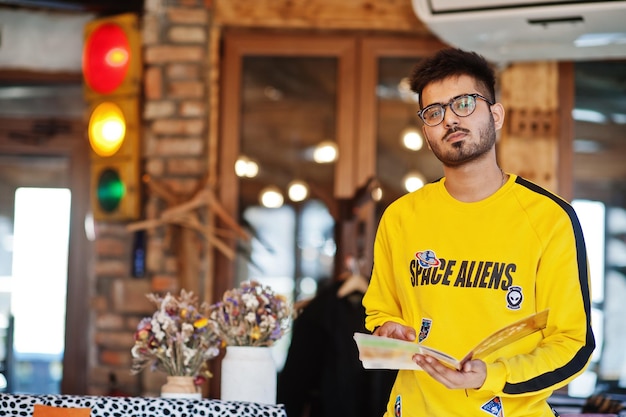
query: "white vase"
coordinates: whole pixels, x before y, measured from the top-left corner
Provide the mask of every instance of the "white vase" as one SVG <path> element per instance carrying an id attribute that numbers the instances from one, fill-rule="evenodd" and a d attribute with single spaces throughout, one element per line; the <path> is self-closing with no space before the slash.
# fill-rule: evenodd
<path id="1" fill-rule="evenodd" d="M 188 376 L 167 376 L 167 383 L 162 386 L 161 391 L 161 397 L 166 398 L 200 399 L 202 398 L 198 388 L 194 383 L 194 377 Z"/>
<path id="2" fill-rule="evenodd" d="M 221 399 L 228 401 L 245 401 L 266 404 L 276 404 L 277 369 L 269 347 L 227 346 L 225 355 L 221 365 Z"/>

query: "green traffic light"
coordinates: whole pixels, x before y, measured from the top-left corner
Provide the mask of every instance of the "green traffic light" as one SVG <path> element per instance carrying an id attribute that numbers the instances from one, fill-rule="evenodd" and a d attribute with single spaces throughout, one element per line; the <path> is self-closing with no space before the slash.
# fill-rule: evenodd
<path id="1" fill-rule="evenodd" d="M 103 211 L 110 213 L 117 209 L 126 192 L 125 186 L 120 177 L 119 173 L 114 168 L 107 168 L 101 172 L 97 186 L 97 199 L 100 206 Z"/>

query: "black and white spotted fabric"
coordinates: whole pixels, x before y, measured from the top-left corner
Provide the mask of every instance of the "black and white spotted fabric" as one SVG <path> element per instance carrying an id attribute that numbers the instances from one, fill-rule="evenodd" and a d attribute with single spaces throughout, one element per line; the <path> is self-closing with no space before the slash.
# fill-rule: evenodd
<path id="1" fill-rule="evenodd" d="M 34 404 L 40 404 L 58 407 L 91 408 L 91 417 L 287 417 L 283 405 L 270 405 L 244 402 L 226 401 L 209 399 L 189 400 L 135 397 L 74 396 L 68 395 L 38 395 L 8 394 L 0 393 L 0 417 L 32 417 Z"/>

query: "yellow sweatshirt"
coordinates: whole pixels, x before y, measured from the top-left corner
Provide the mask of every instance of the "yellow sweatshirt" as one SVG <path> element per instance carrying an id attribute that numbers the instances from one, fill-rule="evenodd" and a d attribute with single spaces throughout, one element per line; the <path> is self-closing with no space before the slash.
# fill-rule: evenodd
<path id="1" fill-rule="evenodd" d="M 450 196 L 444 186 L 445 178 L 398 199 L 386 209 L 379 224 L 374 247 L 374 266 L 369 288 L 363 300 L 366 311 L 366 328 L 372 331 L 389 320 L 413 327 L 419 337 L 416 341 L 461 359 L 484 338 L 503 327 L 537 312 L 550 309 L 547 327 L 487 356 L 487 379 L 479 390 L 449 390 L 422 371 L 400 370 L 388 401 L 386 417 L 468 417 L 472 416 L 529 417 L 554 415 L 546 401 L 554 390 L 565 385 L 585 369 L 595 346 L 591 325 L 589 279 L 585 245 L 580 224 L 572 207 L 560 198 L 521 177 L 511 175 L 507 183 L 491 196 L 479 202 L 463 203 Z"/>

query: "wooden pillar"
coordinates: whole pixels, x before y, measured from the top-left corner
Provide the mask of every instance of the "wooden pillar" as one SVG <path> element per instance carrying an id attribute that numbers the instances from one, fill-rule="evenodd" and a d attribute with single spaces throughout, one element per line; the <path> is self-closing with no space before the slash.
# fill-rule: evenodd
<path id="1" fill-rule="evenodd" d="M 560 79 L 561 72 L 559 64 L 555 62 L 514 63 L 499 73 L 501 101 L 505 108 L 506 116 L 498 146 L 498 158 L 503 169 L 521 176 L 557 193 L 571 189 L 561 182 L 571 181 L 571 177 L 566 179 L 560 165 L 568 160 L 567 155 L 572 149 L 566 145 L 571 142 L 571 107 L 574 103 L 560 103 L 560 94 L 563 89 L 572 89 L 573 86 L 564 85 Z M 562 109 L 569 108 L 569 113 Z M 568 198 L 569 194 L 562 197 Z"/>

